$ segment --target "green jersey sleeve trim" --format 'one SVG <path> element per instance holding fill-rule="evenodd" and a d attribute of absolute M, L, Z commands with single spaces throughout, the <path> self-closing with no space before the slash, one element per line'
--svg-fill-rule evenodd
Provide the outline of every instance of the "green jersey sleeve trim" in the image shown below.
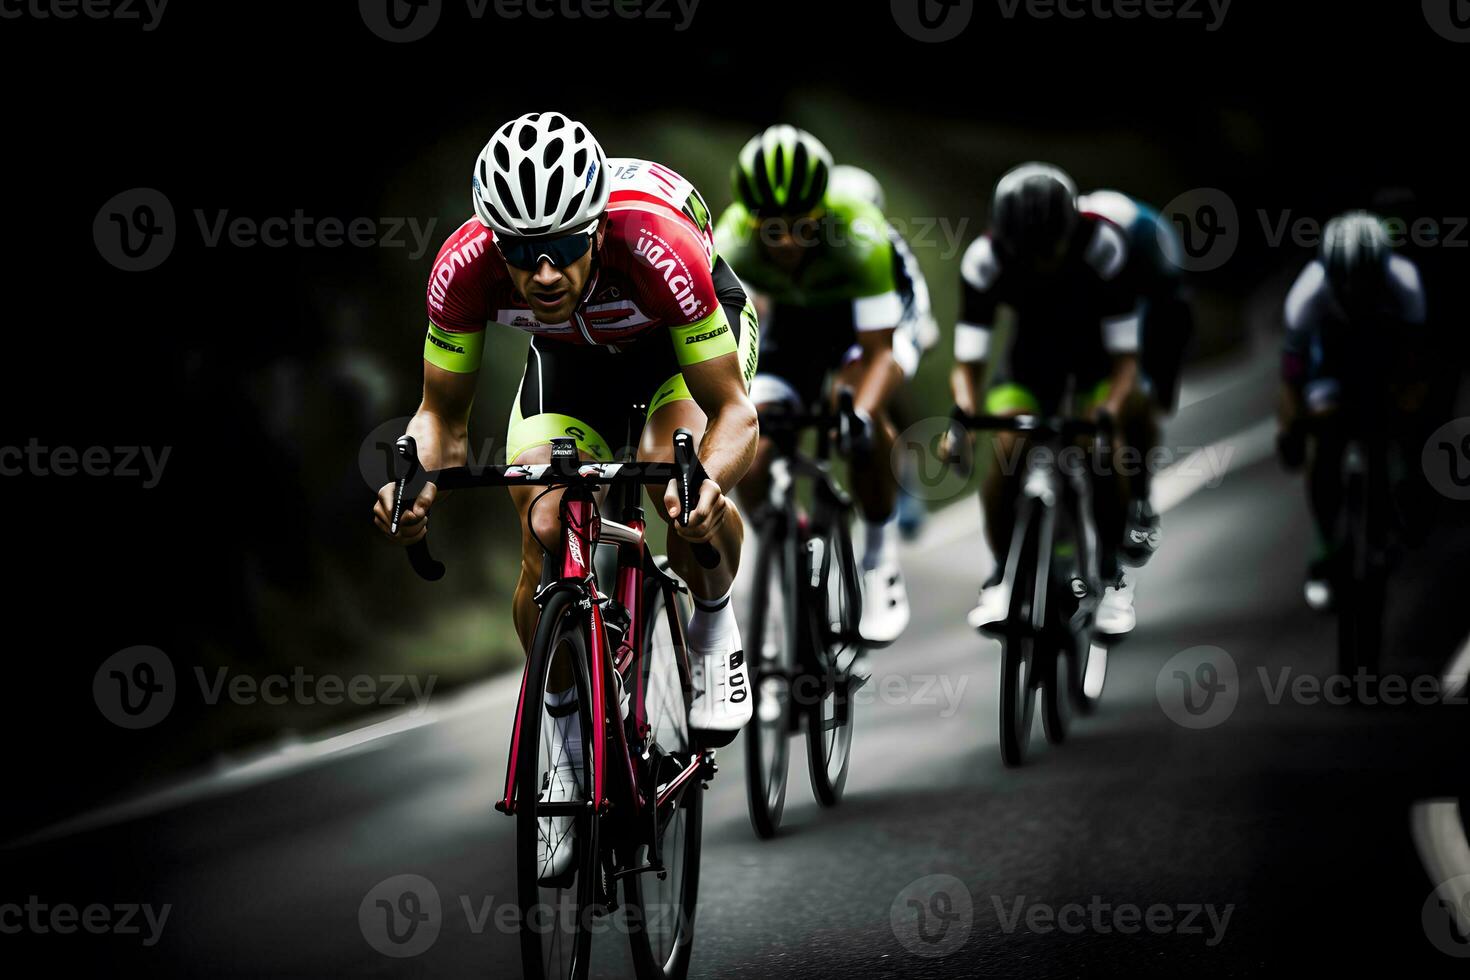
<path fill-rule="evenodd" d="M 477 371 L 481 363 L 485 334 L 483 330 L 472 333 L 453 333 L 442 329 L 430 321 L 424 347 L 424 359 L 442 369 L 453 373 L 466 374 Z"/>
<path fill-rule="evenodd" d="M 724 310 L 717 306 L 710 315 L 694 323 L 670 328 L 670 334 L 675 350 L 676 358 L 681 367 L 699 363 L 718 357 L 737 352 L 737 344 Z"/>

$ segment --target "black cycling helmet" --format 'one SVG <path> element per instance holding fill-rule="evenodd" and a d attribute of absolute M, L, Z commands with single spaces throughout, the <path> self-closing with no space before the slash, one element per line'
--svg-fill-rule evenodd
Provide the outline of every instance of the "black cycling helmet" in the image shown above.
<path fill-rule="evenodd" d="M 1366 211 L 1347 212 L 1331 220 L 1324 229 L 1320 259 L 1333 293 L 1346 308 L 1356 308 L 1370 303 L 1381 294 L 1386 282 L 1388 261 L 1392 248 L 1387 232 L 1380 218 Z"/>
<path fill-rule="evenodd" d="M 991 239 L 1003 256 L 1018 260 L 1031 261 L 1056 255 L 1072 234 L 1078 222 L 1077 191 L 1073 180 L 1057 167 L 1042 163 L 1026 163 L 1006 173 L 997 184 L 992 202 L 991 221 Z"/>
<path fill-rule="evenodd" d="M 741 151 L 732 171 L 732 186 L 735 198 L 753 215 L 797 217 L 810 213 L 822 202 L 830 180 L 832 157 L 821 141 L 808 132 L 789 125 L 774 125 L 750 139 Z"/>

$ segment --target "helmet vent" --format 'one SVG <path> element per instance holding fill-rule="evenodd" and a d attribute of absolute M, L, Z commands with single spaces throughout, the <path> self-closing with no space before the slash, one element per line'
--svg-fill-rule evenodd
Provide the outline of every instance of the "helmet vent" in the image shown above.
<path fill-rule="evenodd" d="M 494 179 L 497 199 L 503 202 L 512 219 L 517 219 L 522 216 L 516 206 L 508 183 L 502 174 L 496 172 Z"/>

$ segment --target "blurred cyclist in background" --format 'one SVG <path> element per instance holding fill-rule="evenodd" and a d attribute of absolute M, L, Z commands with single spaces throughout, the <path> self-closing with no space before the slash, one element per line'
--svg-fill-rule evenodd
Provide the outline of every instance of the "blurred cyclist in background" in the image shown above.
<path fill-rule="evenodd" d="M 1309 563 L 1304 591 L 1307 603 L 1319 612 L 1332 608 L 1333 550 L 1340 507 L 1342 451 L 1352 432 L 1348 408 L 1361 409 L 1400 435 L 1399 445 L 1420 445 L 1414 433 L 1428 404 L 1429 380 L 1433 375 L 1425 328 L 1427 305 L 1418 267 L 1410 260 L 1395 253 L 1382 220 L 1374 214 L 1360 211 L 1341 215 L 1326 224 L 1319 256 L 1301 272 L 1286 299 L 1277 445 L 1279 458 L 1291 470 L 1307 465 L 1306 484 L 1317 533 L 1317 553 Z M 1391 478 L 1401 486 L 1410 465 L 1402 464 Z"/>
<path fill-rule="evenodd" d="M 908 383 L 913 381 L 923 355 L 938 345 L 941 335 L 932 307 L 927 282 L 909 244 L 890 222 L 889 235 L 894 251 L 895 277 L 904 306 L 904 314 L 894 338 L 894 353 Z M 927 512 L 924 502 L 907 491 L 916 478 L 917 458 L 906 452 L 898 463 L 902 468 L 899 477 L 897 523 L 903 538 L 912 540 L 920 533 Z M 886 196 L 877 178 L 866 170 L 852 165 L 838 164 L 832 168 L 831 185 L 834 196 L 855 196 L 887 213 Z M 890 404 L 890 416 L 897 431 L 902 431 L 917 421 L 910 385 L 903 385 L 895 392 Z"/>
<path fill-rule="evenodd" d="M 873 188 L 851 174 L 843 187 L 833 183 L 833 158 L 814 135 L 786 124 L 774 126 L 755 136 L 744 146 L 731 173 L 735 200 L 716 224 L 716 248 L 755 296 L 760 322 L 761 361 L 749 397 L 761 409 L 785 403 L 801 412 L 814 408 L 838 386 L 851 387 L 861 425 L 852 466 L 853 489 L 865 522 L 861 634 L 873 643 L 890 643 L 903 632 L 911 613 L 897 554 L 896 513 L 897 481 L 890 462 L 895 433 L 889 414 L 890 399 L 917 365 L 919 347 L 912 309 L 912 286 L 883 212 L 872 202 Z M 751 507 L 766 498 L 771 447 L 765 438 L 739 490 Z"/>
<path fill-rule="evenodd" d="M 1129 247 L 1123 231 L 1106 218 L 1080 211 L 1075 184 L 1063 171 L 1046 163 L 1028 163 L 1005 174 L 994 189 L 990 230 L 971 245 L 962 262 L 963 294 L 961 316 L 955 331 L 955 364 L 952 381 L 956 405 L 969 414 L 1057 414 L 1062 408 L 1070 385 L 1075 410 L 1108 415 L 1119 422 L 1119 438 L 1138 427 L 1132 420 L 1151 411 L 1138 379 L 1142 316 L 1138 294 L 1128 281 Z M 1096 627 L 1103 635 L 1122 636 L 1136 624 L 1130 594 L 1123 581 L 1117 554 L 1124 539 L 1152 544 L 1154 527 L 1125 519 L 1125 492 L 1137 489 L 1113 479 L 1100 479 L 1096 503 L 1099 531 L 1104 544 L 1103 573 L 1110 583 L 1098 608 Z M 986 473 L 982 494 L 988 541 L 995 556 L 1004 556 L 1010 538 L 1021 468 L 1010 464 L 1022 458 L 1025 437 L 1005 432 L 994 434 L 996 457 Z M 1009 610 L 1001 562 L 983 585 L 969 623 L 977 628 L 1003 621 Z M 1009 346 L 987 391 L 984 382 L 998 310 L 1006 306 L 1013 316 Z M 1140 522 L 1150 512 L 1135 506 L 1131 516 Z M 1140 560 L 1148 555 L 1146 547 L 1136 550 Z"/>
<path fill-rule="evenodd" d="M 1145 458 L 1160 442 L 1160 418 L 1173 413 L 1177 405 L 1179 381 L 1186 349 L 1194 331 L 1193 311 L 1187 296 L 1181 263 L 1182 245 L 1177 231 L 1159 212 L 1135 198 L 1113 190 L 1097 190 L 1078 199 L 1081 213 L 1102 217 L 1121 229 L 1128 240 L 1128 257 L 1120 279 L 1137 299 L 1140 318 L 1139 389 L 1146 397 L 1147 405 L 1118 419 L 1124 443 L 1142 452 Z M 1129 513 L 1122 554 L 1123 564 L 1145 564 L 1159 543 L 1158 518 L 1150 503 L 1150 474 L 1147 465 L 1130 474 Z"/>

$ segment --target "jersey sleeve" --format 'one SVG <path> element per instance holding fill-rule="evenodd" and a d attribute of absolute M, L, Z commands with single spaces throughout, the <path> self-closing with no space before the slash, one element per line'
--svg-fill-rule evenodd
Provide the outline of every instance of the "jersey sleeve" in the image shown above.
<path fill-rule="evenodd" d="M 976 363 L 985 361 L 989 353 L 991 335 L 999 302 L 996 289 L 1001 269 L 988 235 L 974 241 L 965 252 L 961 264 L 962 295 L 960 317 L 956 324 L 954 339 L 954 356 L 958 363 Z"/>
<path fill-rule="evenodd" d="M 1100 326 L 1104 348 L 1110 354 L 1117 356 L 1138 354 L 1141 344 L 1142 308 L 1139 292 L 1128 275 L 1129 250 L 1126 238 L 1117 226 L 1103 219 L 1096 219 L 1095 230 L 1087 245 L 1084 258 L 1096 279 L 1099 291 Z"/>
<path fill-rule="evenodd" d="M 618 238 L 628 245 L 629 272 L 638 286 L 640 295 L 647 297 L 659 318 L 667 324 L 677 361 L 683 367 L 738 352 L 735 337 L 718 297 L 708 254 L 691 224 L 640 211 L 618 213 Z"/>
<path fill-rule="evenodd" d="M 472 373 L 480 368 L 486 325 L 491 316 L 491 280 L 488 252 L 491 246 L 490 231 L 472 219 L 458 229 L 442 246 L 433 265 L 426 291 L 426 307 L 429 324 L 424 348 L 424 360 L 452 373 Z"/>
<path fill-rule="evenodd" d="M 854 204 L 848 218 L 849 241 L 840 247 L 852 248 L 854 288 L 852 304 L 853 326 L 858 332 L 895 329 L 903 318 L 904 306 L 897 276 L 898 265 L 887 221 L 879 210 L 866 202 Z"/>
<path fill-rule="evenodd" d="M 1304 268 L 1287 294 L 1284 307 L 1285 334 L 1282 347 L 1281 377 L 1289 384 L 1300 385 L 1306 380 L 1311 354 L 1313 339 L 1322 321 L 1321 313 L 1326 285 L 1325 270 L 1319 261 L 1313 261 Z"/>

